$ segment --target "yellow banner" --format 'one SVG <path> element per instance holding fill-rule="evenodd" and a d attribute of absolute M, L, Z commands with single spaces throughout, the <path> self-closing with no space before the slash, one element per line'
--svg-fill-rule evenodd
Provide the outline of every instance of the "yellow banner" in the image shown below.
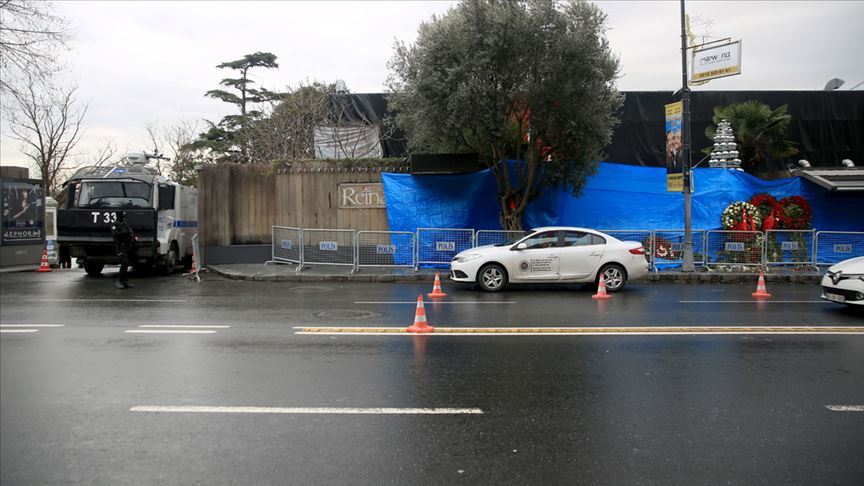
<path fill-rule="evenodd" d="M 665 105 L 665 113 L 666 117 L 665 128 L 666 138 L 665 161 L 667 172 L 667 192 L 683 192 L 683 186 L 682 135 L 682 127 L 683 105 L 681 101 Z"/>

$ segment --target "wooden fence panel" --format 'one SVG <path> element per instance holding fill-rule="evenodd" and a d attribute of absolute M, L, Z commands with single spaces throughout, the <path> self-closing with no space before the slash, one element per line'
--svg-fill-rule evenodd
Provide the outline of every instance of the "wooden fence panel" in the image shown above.
<path fill-rule="evenodd" d="M 377 183 L 381 181 L 380 172 L 364 171 L 351 172 L 325 169 L 296 171 L 274 174 L 259 166 L 220 164 L 205 167 L 199 175 L 199 235 L 204 246 L 226 246 L 234 244 L 270 243 L 272 225 L 312 228 L 327 228 L 387 231 L 389 227 L 385 208 L 359 209 L 339 209 L 339 183 Z"/>

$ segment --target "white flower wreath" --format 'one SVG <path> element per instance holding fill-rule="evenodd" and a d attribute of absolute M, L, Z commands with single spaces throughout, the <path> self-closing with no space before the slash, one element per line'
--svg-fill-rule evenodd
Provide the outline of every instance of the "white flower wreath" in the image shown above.
<path fill-rule="evenodd" d="M 758 210 L 754 205 L 747 202 L 741 201 L 730 204 L 724 211 L 721 216 L 721 222 L 723 229 L 730 230 L 742 221 L 744 210 L 751 217 L 756 228 L 761 228 L 762 219 Z"/>

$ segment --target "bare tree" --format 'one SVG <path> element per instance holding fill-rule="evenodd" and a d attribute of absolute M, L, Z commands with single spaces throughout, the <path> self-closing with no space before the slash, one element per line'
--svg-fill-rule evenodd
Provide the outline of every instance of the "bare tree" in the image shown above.
<path fill-rule="evenodd" d="M 117 148 L 115 143 L 111 140 L 105 140 L 101 148 L 95 154 L 95 156 L 90 157 L 88 161 L 88 165 L 92 165 L 100 168 L 102 165 L 107 163 L 118 162 L 117 155 Z"/>
<path fill-rule="evenodd" d="M 316 81 L 300 85 L 295 89 L 290 89 L 278 100 L 272 100 L 260 119 L 251 126 L 248 134 L 250 141 L 250 157 L 254 162 L 265 163 L 277 160 L 297 160 L 312 159 L 316 157 L 316 145 L 315 134 L 316 128 L 324 128 L 333 137 L 325 143 L 333 145 L 336 153 L 345 158 L 364 157 L 369 151 L 369 139 L 365 136 L 371 127 L 377 128 L 377 144 L 393 136 L 393 126 L 380 120 L 370 120 L 352 106 L 350 95 L 334 95 L 335 85 Z"/>
<path fill-rule="evenodd" d="M 314 158 L 314 144 L 313 131 L 315 126 L 326 124 L 329 114 L 328 95 L 334 88 L 319 82 L 314 82 L 289 91 L 281 100 L 271 101 L 262 118 L 254 124 L 249 134 L 252 150 L 251 159 L 264 163 L 275 160 L 298 160 Z"/>
<path fill-rule="evenodd" d="M 145 125 L 152 148 L 153 153 L 159 155 L 167 155 L 168 158 L 157 158 L 156 167 L 159 172 L 182 184 L 192 186 L 197 186 L 197 176 L 196 165 L 210 162 L 209 154 L 206 148 L 201 148 L 194 144 L 200 131 L 200 125 L 198 121 L 182 120 L 178 124 L 160 126 L 152 122 Z M 167 170 L 167 174 L 163 174 L 163 169 Z"/>
<path fill-rule="evenodd" d="M 58 177 L 71 163 L 74 149 L 81 137 L 81 124 L 87 110 L 87 104 L 80 105 L 75 97 L 77 88 L 59 89 L 48 87 L 43 91 L 37 90 L 37 83 L 31 79 L 22 89 L 11 92 L 12 106 L 3 106 L 7 116 L 11 138 L 22 143 L 21 152 L 35 163 L 39 170 L 47 194 L 55 193 L 59 181 Z"/>
<path fill-rule="evenodd" d="M 7 93 L 14 90 L 12 83 L 16 81 L 47 79 L 56 69 L 56 50 L 65 46 L 70 37 L 66 20 L 54 14 L 52 2 L 43 1 L 19 0 L 0 0 L 0 68 L 4 74 L 0 78 L 0 93 Z"/>

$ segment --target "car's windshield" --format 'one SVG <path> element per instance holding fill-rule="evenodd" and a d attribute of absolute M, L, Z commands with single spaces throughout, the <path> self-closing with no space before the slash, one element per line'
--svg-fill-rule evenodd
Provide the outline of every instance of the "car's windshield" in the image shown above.
<path fill-rule="evenodd" d="M 126 181 L 86 181 L 81 184 L 78 197 L 78 207 L 150 207 L 150 186 L 144 182 Z"/>
<path fill-rule="evenodd" d="M 515 236 L 503 242 L 495 244 L 494 246 L 499 247 L 508 246 L 514 244 L 518 241 L 522 239 L 527 235 L 525 234 L 522 234 Z"/>

